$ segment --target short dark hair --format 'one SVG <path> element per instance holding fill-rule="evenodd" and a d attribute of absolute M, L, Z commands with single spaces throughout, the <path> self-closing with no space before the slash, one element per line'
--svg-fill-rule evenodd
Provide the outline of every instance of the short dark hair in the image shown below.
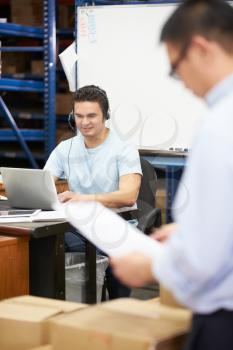
<path fill-rule="evenodd" d="M 74 94 L 74 103 L 79 102 L 86 102 L 84 101 L 96 102 L 98 103 L 102 111 L 103 115 L 105 119 L 109 119 L 109 103 L 107 95 L 105 91 L 99 87 L 94 85 L 87 85 L 89 86 L 84 86 L 78 89 Z"/>
<path fill-rule="evenodd" d="M 169 42 L 186 45 L 190 42 L 193 35 L 197 34 L 201 35 L 207 39 L 217 42 L 226 52 L 233 53 L 233 9 L 227 1 L 221 0 L 186 0 L 179 6 L 167 21 L 164 26 L 161 33 L 160 40 L 163 42 Z"/>

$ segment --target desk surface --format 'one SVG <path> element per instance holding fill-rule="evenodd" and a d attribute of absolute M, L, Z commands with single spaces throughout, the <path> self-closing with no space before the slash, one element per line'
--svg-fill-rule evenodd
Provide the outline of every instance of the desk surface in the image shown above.
<path fill-rule="evenodd" d="M 156 150 L 143 149 L 139 150 L 141 156 L 152 164 L 154 167 L 159 168 L 165 169 L 172 168 L 182 168 L 186 165 L 187 155 L 188 157 L 188 152 L 181 152 L 166 150 Z"/>
<path fill-rule="evenodd" d="M 184 157 L 184 158 L 188 156 L 188 152 L 186 151 L 167 150 L 163 150 L 147 149 L 139 149 L 139 151 L 140 155 L 145 156 L 150 156 L 167 157 Z"/>
<path fill-rule="evenodd" d="M 64 232 L 68 230 L 70 226 L 69 222 L 64 221 L 60 222 L 56 221 L 47 221 L 45 222 L 22 223 L 8 223 L 0 224 L 0 233 L 15 236 L 28 236 L 32 238 L 38 238 L 50 236 L 56 234 L 58 230 Z M 8 204 L 8 201 L 0 201 L 0 210 L 3 209 L 10 208 Z"/>

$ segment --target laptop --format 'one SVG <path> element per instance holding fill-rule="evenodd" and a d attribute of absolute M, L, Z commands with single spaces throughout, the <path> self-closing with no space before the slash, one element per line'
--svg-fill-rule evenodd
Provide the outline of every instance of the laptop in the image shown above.
<path fill-rule="evenodd" d="M 9 204 L 12 208 L 35 209 L 49 210 L 53 210 L 53 205 L 58 203 L 57 193 L 53 177 L 51 173 L 47 170 L 29 169 L 15 168 L 1 167 L 0 169 L 7 197 L 8 197 Z"/>

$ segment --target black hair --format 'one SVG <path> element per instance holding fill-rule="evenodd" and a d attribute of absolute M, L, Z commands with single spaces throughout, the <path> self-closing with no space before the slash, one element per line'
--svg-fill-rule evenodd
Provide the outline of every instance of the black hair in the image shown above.
<path fill-rule="evenodd" d="M 190 42 L 193 35 L 197 34 L 201 35 L 207 39 L 217 42 L 226 52 L 233 53 L 233 8 L 227 1 L 221 0 L 186 0 L 178 7 L 165 24 L 162 30 L 160 38 L 161 42 L 171 42 L 177 44 L 186 45 Z"/>
<path fill-rule="evenodd" d="M 74 94 L 74 103 L 77 102 L 86 102 L 84 101 L 96 102 L 98 103 L 102 111 L 103 115 L 105 119 L 109 119 L 109 103 L 107 95 L 105 91 L 99 87 L 94 85 L 87 85 L 89 86 L 84 86 L 78 89 Z"/>

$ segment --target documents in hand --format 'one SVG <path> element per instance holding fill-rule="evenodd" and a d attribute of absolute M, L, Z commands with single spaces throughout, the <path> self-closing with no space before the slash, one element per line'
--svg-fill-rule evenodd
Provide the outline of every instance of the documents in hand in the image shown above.
<path fill-rule="evenodd" d="M 65 221 L 66 219 L 63 213 L 58 210 L 50 211 L 46 211 L 36 210 L 33 214 L 26 216 L 10 216 L 12 215 L 6 216 L 0 216 L 0 224 L 7 223 L 27 223 L 34 222 L 53 221 Z"/>
<path fill-rule="evenodd" d="M 154 256 L 155 253 L 160 254 L 161 244 L 150 238 L 141 232 L 131 224 L 126 221 L 109 209 L 96 202 L 67 202 L 68 203 L 59 206 L 59 208 L 63 208 L 63 210 L 67 219 L 74 227 L 78 229 L 81 234 L 109 256 L 118 256 L 127 254 L 136 251 L 144 253 L 148 256 Z"/>

